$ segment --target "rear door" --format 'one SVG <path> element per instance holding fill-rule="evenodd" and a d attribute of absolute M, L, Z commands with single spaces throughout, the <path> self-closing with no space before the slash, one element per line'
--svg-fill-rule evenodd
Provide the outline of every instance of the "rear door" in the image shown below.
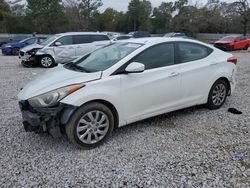
<path fill-rule="evenodd" d="M 65 63 L 74 60 L 76 57 L 76 47 L 73 43 L 73 37 L 70 35 L 66 35 L 68 36 L 63 36 L 54 42 L 53 46 L 53 50 L 55 55 L 55 58 L 56 62 L 61 63 Z M 60 42 L 61 44 L 60 46 L 56 46 L 55 44 L 56 42 Z"/>
<path fill-rule="evenodd" d="M 76 46 L 76 56 L 79 57 L 80 57 L 94 50 L 94 47 L 92 43 L 93 41 L 91 37 L 91 35 L 74 35 L 73 38 L 74 43 Z"/>
<path fill-rule="evenodd" d="M 93 35 L 90 37 L 92 37 L 94 48 L 97 49 L 105 46 L 110 44 L 111 42 L 109 38 L 107 37 L 109 36 L 103 35 Z"/>
<path fill-rule="evenodd" d="M 210 55 L 214 49 L 207 47 L 200 44 L 188 42 L 177 42 L 177 48 L 178 60 L 181 65 L 182 63 L 181 76 L 182 100 L 183 106 L 188 106 L 198 104 L 206 98 L 207 96 L 211 81 L 211 79 L 216 72 L 217 67 L 217 61 L 214 57 Z"/>

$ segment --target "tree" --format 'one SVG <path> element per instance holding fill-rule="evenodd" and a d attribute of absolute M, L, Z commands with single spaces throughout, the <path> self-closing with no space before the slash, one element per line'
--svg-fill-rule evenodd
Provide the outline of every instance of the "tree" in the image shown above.
<path fill-rule="evenodd" d="M 0 32 L 6 32 L 7 28 L 6 30 L 6 22 L 7 18 L 11 16 L 11 11 L 9 6 L 8 3 L 7 4 L 4 0 L 0 0 L 0 25 L 3 27 L 0 27 Z"/>
<path fill-rule="evenodd" d="M 30 24 L 36 29 L 35 31 L 41 33 L 53 33 L 62 32 L 66 30 L 67 28 L 66 18 L 64 13 L 63 11 L 63 7 L 61 3 L 61 0 L 38 0 L 40 1 L 34 0 L 27 0 L 28 5 L 27 8 L 27 16 L 32 20 Z"/>
<path fill-rule="evenodd" d="M 250 9 L 248 0 L 239 0 L 231 4 L 231 9 L 235 12 L 240 16 L 243 29 L 243 34 L 245 35 L 247 34 L 247 30 L 248 24 L 250 20 Z"/>
<path fill-rule="evenodd" d="M 103 5 L 101 0 L 81 0 L 79 7 L 80 9 L 80 13 L 83 17 L 85 22 L 86 22 L 86 29 L 88 32 L 91 28 L 92 30 L 91 26 L 91 22 L 96 20 L 93 19 L 98 12 L 98 8 Z"/>
<path fill-rule="evenodd" d="M 145 0 L 139 1 L 141 0 L 132 0 L 129 4 L 128 9 L 128 13 L 127 11 L 129 24 L 130 25 L 130 29 L 128 30 L 132 30 L 135 31 L 140 29 L 145 30 L 150 30 L 151 25 L 150 24 L 150 20 L 149 18 L 152 11 L 152 7 L 150 1 Z"/>
<path fill-rule="evenodd" d="M 163 2 L 158 8 L 154 8 L 153 13 L 153 17 L 152 22 L 154 30 L 152 31 L 155 33 L 163 33 L 170 32 L 172 29 L 172 21 L 173 17 L 172 17 L 174 10 L 173 2 L 169 2 L 167 3 Z"/>

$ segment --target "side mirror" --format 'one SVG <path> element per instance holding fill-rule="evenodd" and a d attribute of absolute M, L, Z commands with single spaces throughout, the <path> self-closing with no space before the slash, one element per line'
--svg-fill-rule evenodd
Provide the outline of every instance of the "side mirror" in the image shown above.
<path fill-rule="evenodd" d="M 125 71 L 128 73 L 140 73 L 144 71 L 145 69 L 145 65 L 141 63 L 135 62 L 130 63 L 126 68 Z"/>
<path fill-rule="evenodd" d="M 55 46 L 61 46 L 63 44 L 60 42 L 55 42 Z"/>

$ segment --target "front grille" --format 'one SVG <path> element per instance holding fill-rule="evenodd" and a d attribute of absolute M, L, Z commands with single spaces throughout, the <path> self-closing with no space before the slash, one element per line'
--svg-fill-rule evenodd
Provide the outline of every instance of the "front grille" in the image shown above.
<path fill-rule="evenodd" d="M 20 51 L 20 56 L 24 56 L 25 53 L 22 51 Z"/>

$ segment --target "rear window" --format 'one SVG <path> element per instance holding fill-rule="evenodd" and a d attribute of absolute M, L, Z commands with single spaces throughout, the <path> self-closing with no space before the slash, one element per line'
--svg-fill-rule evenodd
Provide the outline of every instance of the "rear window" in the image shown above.
<path fill-rule="evenodd" d="M 185 42 L 179 42 L 178 45 L 178 51 L 180 62 L 181 63 L 183 63 L 197 60 L 202 59 L 206 57 L 211 54 L 213 50 L 212 49 L 202 45 L 193 43 Z"/>

